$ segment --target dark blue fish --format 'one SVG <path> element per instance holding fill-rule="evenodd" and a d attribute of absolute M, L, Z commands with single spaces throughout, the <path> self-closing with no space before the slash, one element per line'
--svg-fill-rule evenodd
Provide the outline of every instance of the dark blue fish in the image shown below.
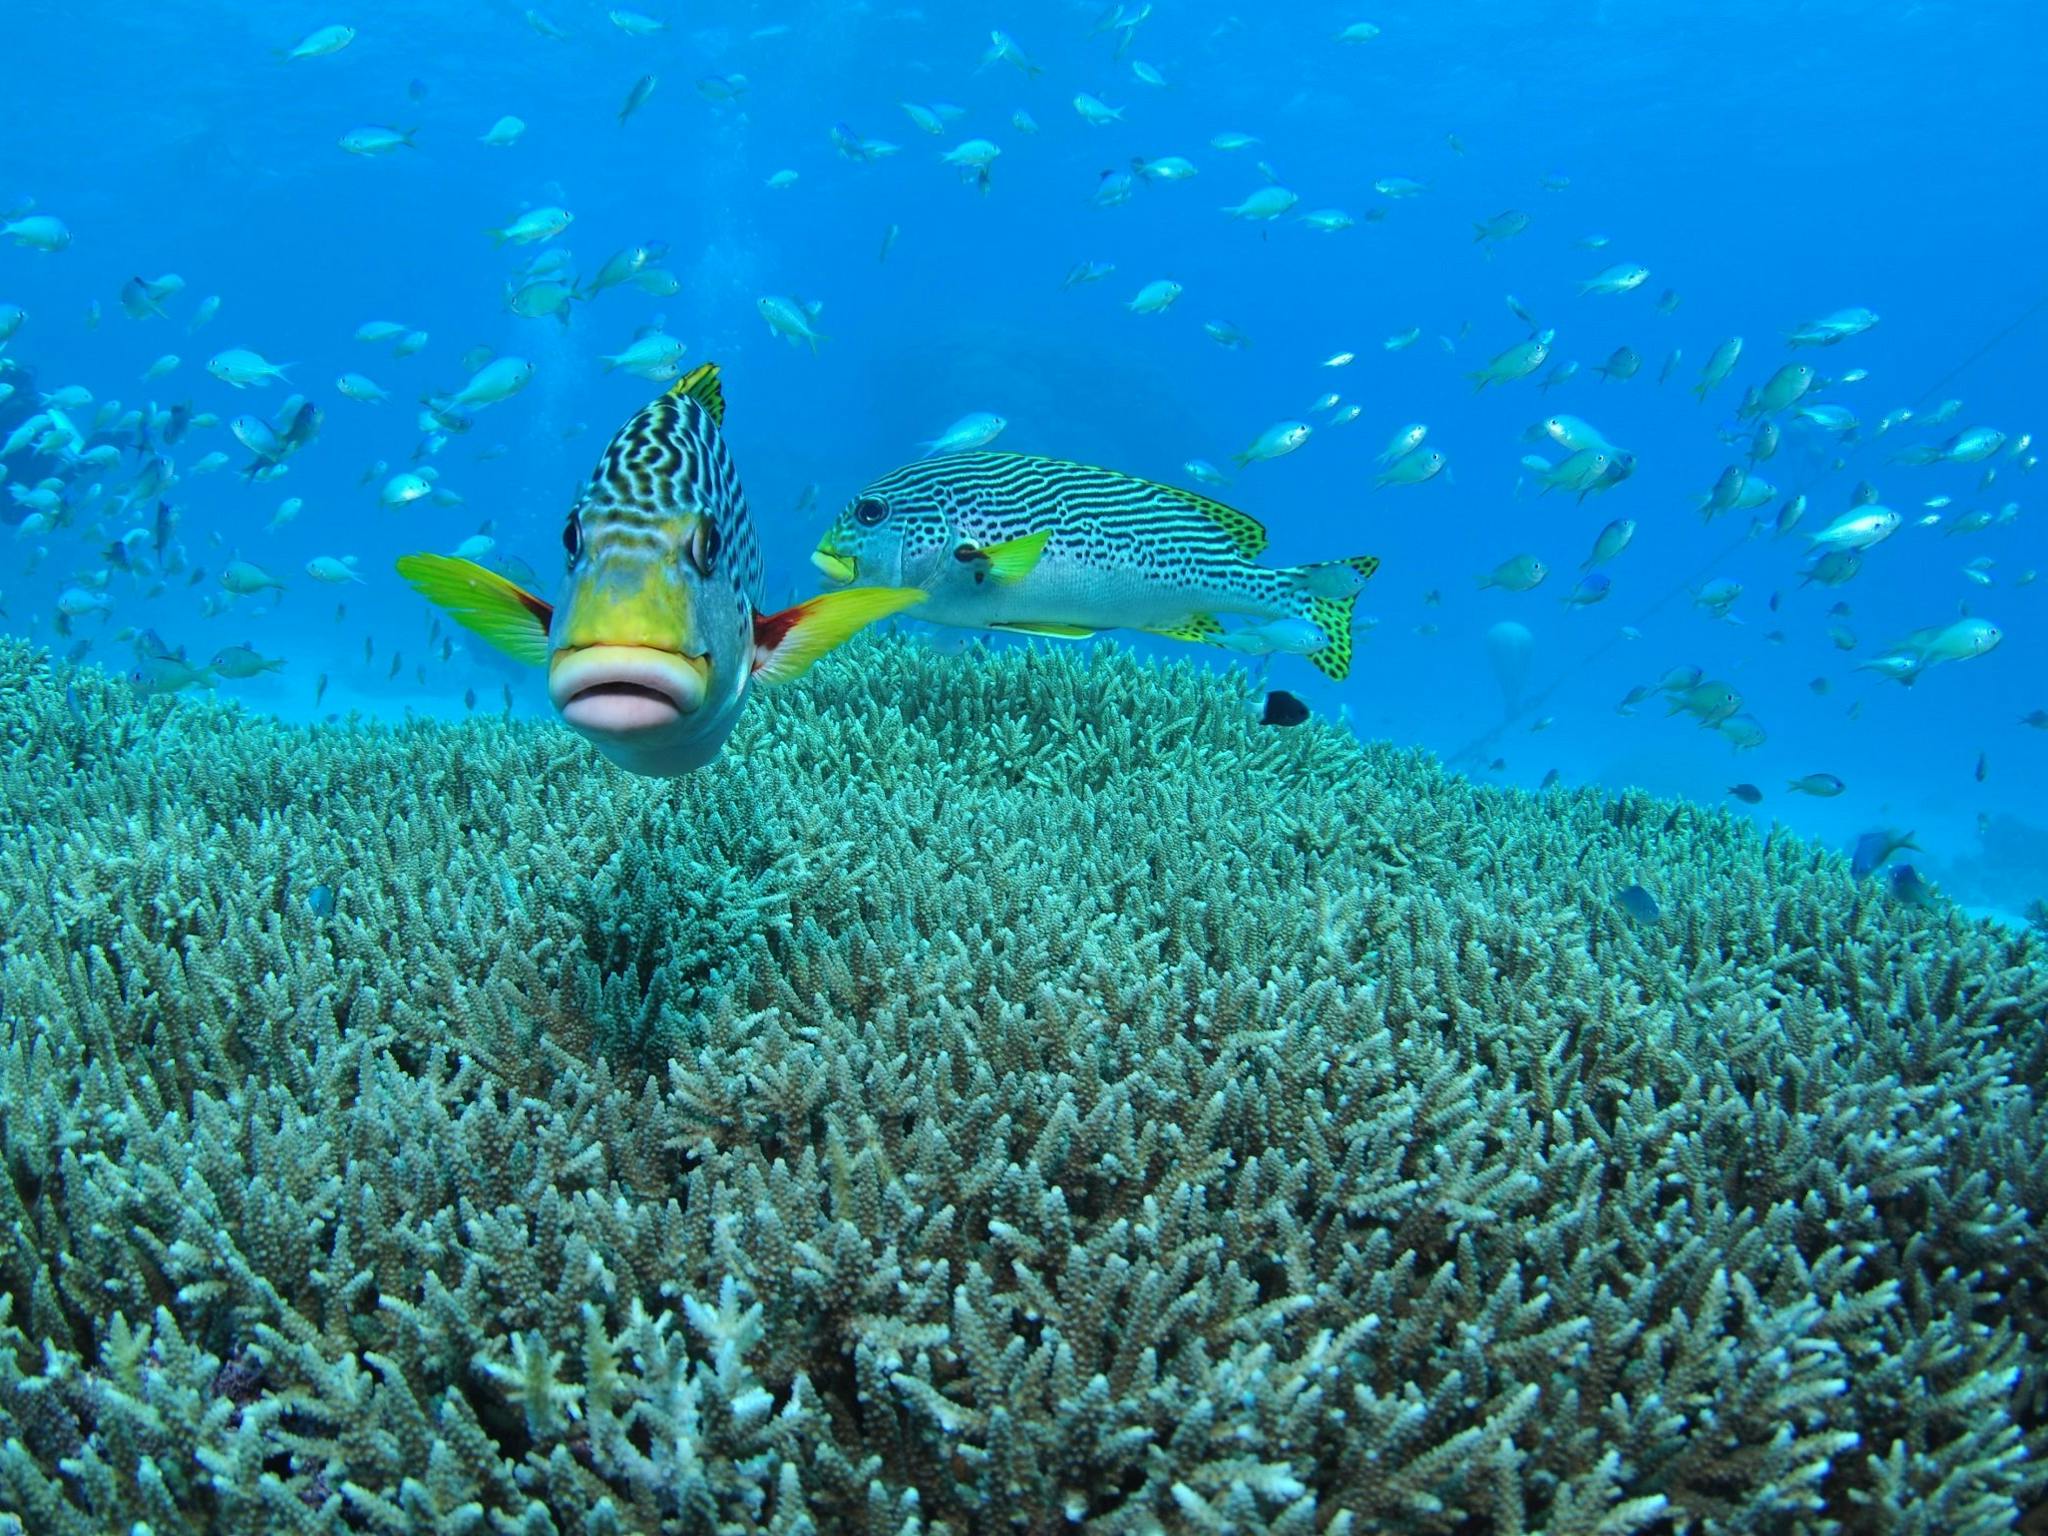
<path fill-rule="evenodd" d="M 273 429 L 283 457 L 295 453 L 315 439 L 324 421 L 324 413 L 309 401 L 302 400 L 289 407 Z"/>
<path fill-rule="evenodd" d="M 1661 909 L 1653 895 L 1639 884 L 1631 884 L 1616 893 L 1614 900 L 1616 907 L 1626 916 L 1635 922 L 1646 926 L 1656 926 L 1661 920 Z"/>
<path fill-rule="evenodd" d="M 1558 785 L 1561 781 L 1561 775 L 1559 770 L 1554 767 L 1546 772 L 1539 784 L 1539 791 L 1545 791 Z"/>
<path fill-rule="evenodd" d="M 1859 880 L 1873 874 L 1888 862 L 1894 853 L 1908 849 L 1919 850 L 1911 832 L 1900 833 L 1893 829 L 1883 828 L 1860 835 L 1855 844 L 1852 853 L 1852 875 Z"/>
<path fill-rule="evenodd" d="M 1730 786 L 1724 793 L 1746 804 L 1754 805 L 1759 803 L 1763 797 L 1762 791 L 1756 786 L 1746 782 Z"/>
<path fill-rule="evenodd" d="M 1566 599 L 1567 606 L 1588 606 L 1604 600 L 1611 590 L 1611 579 L 1604 572 L 1594 571 L 1582 577 L 1573 591 Z"/>
<path fill-rule="evenodd" d="M 1266 695 L 1259 719 L 1260 724 L 1284 727 L 1298 726 L 1308 720 L 1310 712 L 1306 704 L 1296 696 L 1284 690 L 1273 690 Z"/>
<path fill-rule="evenodd" d="M 306 898 L 308 908 L 314 916 L 323 918 L 333 915 L 336 909 L 336 892 L 332 887 L 325 884 L 315 884 L 309 891 Z"/>
<path fill-rule="evenodd" d="M 1891 866 L 1886 875 L 1887 888 L 1893 897 L 1907 906 L 1924 909 L 1935 905 L 1937 897 L 1934 887 L 1920 876 L 1910 863 Z"/>

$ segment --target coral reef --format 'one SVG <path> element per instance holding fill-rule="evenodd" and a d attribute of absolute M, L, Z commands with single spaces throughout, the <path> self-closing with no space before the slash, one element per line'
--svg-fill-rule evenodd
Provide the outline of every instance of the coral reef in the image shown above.
<path fill-rule="evenodd" d="M 1325 726 L 1262 732 L 1217 678 L 1101 649 L 937 657 L 892 638 L 860 641 L 750 715 L 719 764 L 672 784 L 619 774 L 551 723 L 290 728 L 212 701 L 155 699 L 0 645 L 0 920 L 0 1527 L 51 1536 L 248 1532 L 1305 1533 L 1943 1532 L 2008 1531 L 2044 1481 L 2048 983 L 2041 941 L 1893 904 L 1826 854 L 1712 811 L 1592 792 L 1496 792 Z M 1610 896 L 1640 880 L 1664 907 L 1659 926 L 1632 923 Z"/>

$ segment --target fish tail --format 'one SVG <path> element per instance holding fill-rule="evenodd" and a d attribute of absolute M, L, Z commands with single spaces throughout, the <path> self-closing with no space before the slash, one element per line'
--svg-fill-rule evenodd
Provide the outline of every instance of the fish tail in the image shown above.
<path fill-rule="evenodd" d="M 1352 631 L 1355 605 L 1364 585 L 1378 569 L 1379 559 L 1373 556 L 1355 556 L 1341 560 L 1294 567 L 1290 574 L 1297 580 L 1300 615 L 1316 625 L 1328 641 L 1323 648 L 1309 653 L 1307 659 L 1332 681 L 1343 681 L 1350 672 L 1353 646 Z"/>

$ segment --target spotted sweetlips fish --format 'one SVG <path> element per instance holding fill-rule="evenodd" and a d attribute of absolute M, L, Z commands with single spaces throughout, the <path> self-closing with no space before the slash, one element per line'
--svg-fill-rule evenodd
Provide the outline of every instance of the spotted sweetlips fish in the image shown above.
<path fill-rule="evenodd" d="M 460 623 L 517 659 L 547 667 L 550 698 L 562 719 L 615 763 L 635 773 L 663 777 L 683 774 L 714 759 L 741 714 L 752 684 L 788 681 L 868 624 L 926 600 L 922 590 L 859 587 L 823 595 L 775 613 L 762 612 L 762 552 L 721 427 L 725 405 L 715 364 L 698 367 L 636 414 L 611 440 L 563 528 L 568 571 L 560 601 L 553 605 L 492 570 L 462 558 L 429 554 L 406 555 L 397 563 L 401 576 Z"/>
<path fill-rule="evenodd" d="M 1342 680 L 1350 667 L 1352 610 L 1359 592 L 1379 564 L 1371 555 L 1278 569 L 1255 563 L 1268 537 L 1254 517 L 1208 497 L 1107 469 L 1022 453 L 968 452 L 914 462 L 877 479 L 855 496 L 824 534 L 811 559 L 833 581 L 867 580 L 929 593 L 913 617 L 936 624 L 1076 639 L 1124 627 L 1197 643 L 1230 644 L 1223 616 L 1295 623 L 1312 636 L 1302 650 L 1325 675 Z"/>

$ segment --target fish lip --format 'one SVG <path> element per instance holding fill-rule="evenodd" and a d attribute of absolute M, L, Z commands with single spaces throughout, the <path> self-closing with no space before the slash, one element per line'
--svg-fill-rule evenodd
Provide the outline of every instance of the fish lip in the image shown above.
<path fill-rule="evenodd" d="M 843 584 L 852 582 L 857 574 L 858 563 L 855 558 L 819 548 L 812 553 L 810 562 L 829 579 Z"/>
<path fill-rule="evenodd" d="M 708 693 L 710 659 L 651 646 L 596 644 L 558 650 L 549 664 L 549 699 L 566 723 L 585 734 L 610 738 L 640 737 L 676 725 L 701 707 Z"/>

